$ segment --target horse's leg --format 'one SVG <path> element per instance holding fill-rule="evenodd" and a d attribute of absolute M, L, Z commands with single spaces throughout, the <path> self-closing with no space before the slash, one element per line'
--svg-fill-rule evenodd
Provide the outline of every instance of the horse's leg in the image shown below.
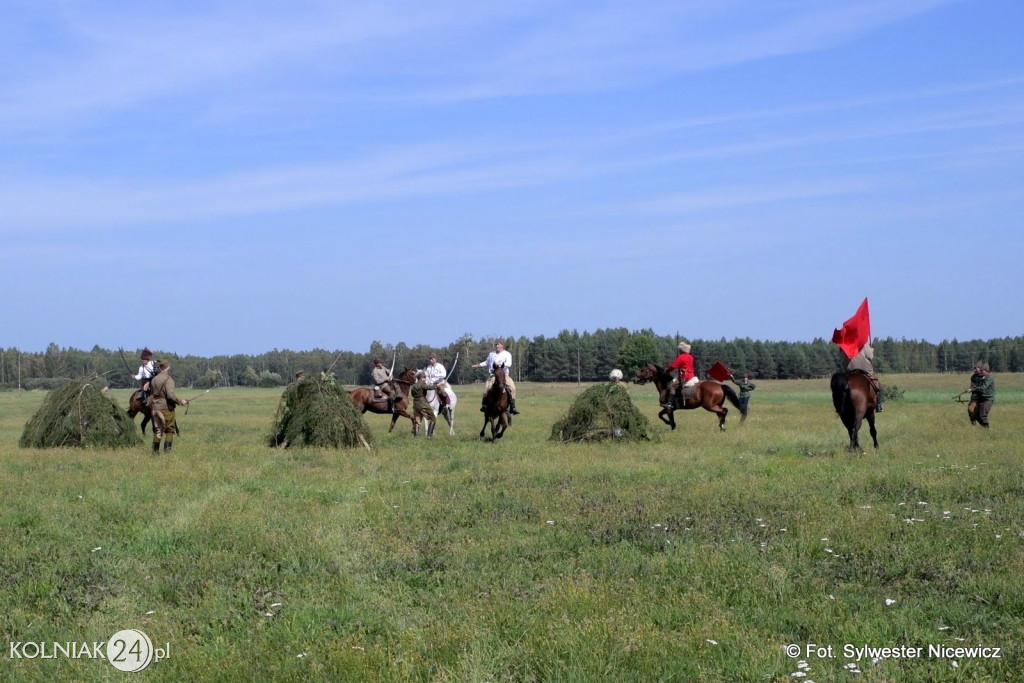
<path fill-rule="evenodd" d="M 143 414 L 143 419 L 140 426 L 143 436 L 146 432 L 146 426 L 149 421 L 150 423 L 150 415 L 147 414 Z"/>
<path fill-rule="evenodd" d="M 861 449 L 859 442 L 859 430 L 861 426 L 863 417 L 859 416 L 854 417 L 853 425 L 850 430 L 851 438 L 851 450 L 855 450 L 860 451 Z"/>
<path fill-rule="evenodd" d="M 875 421 L 874 410 L 867 412 L 866 418 L 868 422 L 870 434 L 872 438 L 874 447 L 876 450 L 879 446 L 877 438 L 877 431 L 875 425 Z"/>
<path fill-rule="evenodd" d="M 485 437 L 485 431 L 488 425 L 489 421 L 485 413 L 485 415 L 483 425 L 479 434 L 480 439 L 484 439 Z"/>

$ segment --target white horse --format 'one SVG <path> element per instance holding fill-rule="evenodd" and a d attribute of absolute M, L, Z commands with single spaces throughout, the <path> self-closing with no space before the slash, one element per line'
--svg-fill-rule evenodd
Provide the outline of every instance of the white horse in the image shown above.
<path fill-rule="evenodd" d="M 451 385 L 445 382 L 445 390 L 449 399 L 449 404 L 445 406 L 441 412 L 436 390 L 429 390 L 427 394 L 427 398 L 435 416 L 443 416 L 449 424 L 449 435 L 454 436 L 455 409 L 458 401 L 457 397 Z"/>

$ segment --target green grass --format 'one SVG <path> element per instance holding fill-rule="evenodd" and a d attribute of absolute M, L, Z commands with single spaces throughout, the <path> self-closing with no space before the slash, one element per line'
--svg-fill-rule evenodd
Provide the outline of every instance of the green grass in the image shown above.
<path fill-rule="evenodd" d="M 806 659 L 813 681 L 1016 680 L 1024 641 L 1024 485 L 1020 441 L 1024 431 L 1024 377 L 1000 374 L 991 431 L 968 427 L 964 406 L 950 399 L 968 383 L 965 375 L 884 377 L 907 391 L 879 416 L 880 450 L 851 455 L 827 393 L 827 381 L 758 382 L 746 424 L 732 411 L 725 434 L 706 411 L 678 413 L 675 433 L 657 421 L 654 389 L 633 386 L 631 396 L 661 435 L 657 443 L 553 445 L 546 437 L 580 390 L 576 385 L 520 385 L 518 402 L 522 412 L 499 443 L 481 443 L 476 387 L 462 387 L 456 437 L 439 428 L 435 440 L 413 439 L 405 419 L 388 435 L 388 417 L 369 415 L 375 450 L 275 450 L 263 446 L 281 391 L 217 389 L 189 408 L 172 456 L 150 456 L 148 446 L 116 450 L 21 450 L 15 443 L 44 394 L 0 393 L 0 577 L 0 641 L 103 642 L 119 629 L 138 628 L 172 655 L 145 670 L 150 679 L 421 681 L 783 681 Z M 861 675 L 844 670 L 845 646 L 996 646 L 1003 659 L 893 659 L 860 662 Z M 102 661 L 6 659 L 0 678 L 23 680 L 119 680 L 125 675 Z M 787 658 L 783 645 L 832 645 L 835 659 Z"/>

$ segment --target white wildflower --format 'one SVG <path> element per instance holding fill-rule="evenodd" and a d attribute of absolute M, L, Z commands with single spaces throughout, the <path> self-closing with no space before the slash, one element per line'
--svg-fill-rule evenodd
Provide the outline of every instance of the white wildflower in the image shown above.
<path fill-rule="evenodd" d="M 715 640 L 711 639 L 707 639 L 707 642 L 712 645 L 718 645 L 718 642 Z"/>
<path fill-rule="evenodd" d="M 886 606 L 890 606 L 896 603 L 895 599 L 886 598 L 885 601 Z"/>
<path fill-rule="evenodd" d="M 96 552 L 102 550 L 102 547 L 94 547 L 96 548 L 92 548 L 91 552 Z"/>

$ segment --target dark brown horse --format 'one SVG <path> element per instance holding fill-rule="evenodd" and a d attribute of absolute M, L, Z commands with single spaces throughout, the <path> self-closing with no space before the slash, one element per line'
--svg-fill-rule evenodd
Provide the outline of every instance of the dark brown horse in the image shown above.
<path fill-rule="evenodd" d="M 360 387 L 349 393 L 357 410 L 362 414 L 369 412 L 380 414 L 390 413 L 392 417 L 389 433 L 393 430 L 399 417 L 404 417 L 413 421 L 412 417 L 407 411 L 410 405 L 408 398 L 411 386 L 415 381 L 415 370 L 406 366 L 402 373 L 396 378 L 392 380 L 392 386 L 397 388 L 399 397 L 394 400 L 395 412 L 388 411 L 386 396 L 376 399 L 373 395 L 373 389 L 369 387 Z"/>
<path fill-rule="evenodd" d="M 500 439 L 511 422 L 511 417 L 509 413 L 509 394 L 505 382 L 506 375 L 503 364 L 493 366 L 494 382 L 485 395 L 483 401 L 485 419 L 480 434 L 480 438 L 484 438 L 486 429 L 489 423 L 491 427 L 491 438 L 492 442 Z"/>
<path fill-rule="evenodd" d="M 831 377 L 831 388 L 834 407 L 851 437 L 849 451 L 860 451 L 858 433 L 864 419 L 867 420 L 874 447 L 878 448 L 877 432 L 875 425 L 876 392 L 869 378 L 862 372 L 855 371 L 850 373 L 838 372 Z"/>
<path fill-rule="evenodd" d="M 653 363 L 649 363 L 638 372 L 633 381 L 642 384 L 650 381 L 654 383 L 659 393 L 659 402 L 664 406 L 657 416 L 674 430 L 676 426 L 674 415 L 674 410 L 702 408 L 718 415 L 720 430 L 725 430 L 725 422 L 729 409 L 723 405 L 727 398 L 741 413 L 742 417 L 746 418 L 746 412 L 741 405 L 737 394 L 731 387 L 712 380 L 706 380 L 698 383 L 693 394 L 684 401 L 678 393 L 668 396 L 672 378 L 671 374 Z M 665 404 L 671 406 L 666 408 Z"/>
<path fill-rule="evenodd" d="M 144 435 L 146 431 L 146 426 L 152 419 L 152 409 L 148 402 L 141 399 L 142 389 L 137 389 L 129 397 L 127 414 L 132 420 L 138 414 L 142 414 L 141 430 Z"/>

